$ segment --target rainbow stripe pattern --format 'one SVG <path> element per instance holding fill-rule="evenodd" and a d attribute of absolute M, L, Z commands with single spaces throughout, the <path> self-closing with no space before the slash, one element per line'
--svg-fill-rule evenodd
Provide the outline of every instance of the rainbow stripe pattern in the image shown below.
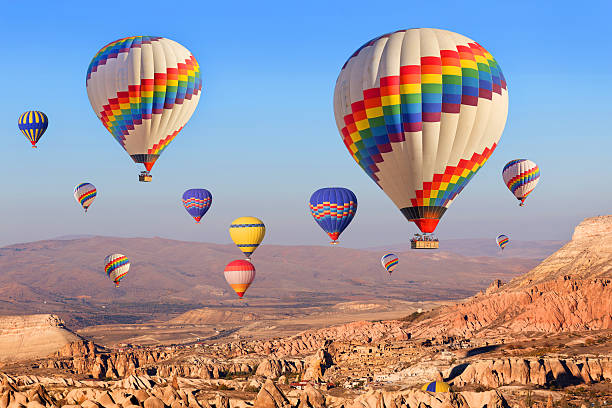
<path fill-rule="evenodd" d="M 207 189 L 190 189 L 185 191 L 182 198 L 183 205 L 186 210 L 194 219 L 198 224 L 209 209 L 212 203 L 212 194 Z"/>
<path fill-rule="evenodd" d="M 399 258 L 395 254 L 389 253 L 384 255 L 381 259 L 382 266 L 384 267 L 386 271 L 390 274 L 394 271 L 399 262 Z"/>
<path fill-rule="evenodd" d="M 116 286 L 119 286 L 119 282 L 126 276 L 129 270 L 130 264 L 129 260 L 125 255 L 119 254 L 115 254 L 105 257 L 105 271 L 108 277 L 114 282 Z"/>
<path fill-rule="evenodd" d="M 459 34 L 437 29 L 401 30 L 378 37 L 363 45 L 347 60 L 338 77 L 334 94 L 334 109 L 337 125 L 346 148 L 357 163 L 388 195 L 409 220 L 414 221 L 423 232 L 432 232 L 447 208 L 489 158 L 495 149 L 506 121 L 508 96 L 506 80 L 498 63 L 488 51 L 478 43 Z"/>
<path fill-rule="evenodd" d="M 43 112 L 37 111 L 28 111 L 19 116 L 18 122 L 18 126 L 21 131 L 31 143 L 33 148 L 36 148 L 36 144 L 45 132 L 48 126 L 48 118 Z"/>
<path fill-rule="evenodd" d="M 535 189 L 540 177 L 540 169 L 535 163 L 527 159 L 515 159 L 507 163 L 502 170 L 502 176 L 505 183 L 508 188 L 520 202 L 521 207 L 528 195 Z"/>
<path fill-rule="evenodd" d="M 509 238 L 505 235 L 501 234 L 503 235 L 499 235 L 496 239 L 496 241 L 498 245 L 501 249 L 503 252 L 503 250 L 509 242 Z"/>
<path fill-rule="evenodd" d="M 383 161 L 381 154 L 392 151 L 391 142 L 402 142 L 406 141 L 404 132 L 418 132 L 423 130 L 423 122 L 440 122 L 442 113 L 459 113 L 461 105 L 477 106 L 479 98 L 492 100 L 492 93 L 501 94 L 506 88 L 506 81 L 496 61 L 483 47 L 476 43 L 471 43 L 467 46 L 459 46 L 454 50 L 440 50 L 440 56 L 421 57 L 421 65 L 400 66 L 400 75 L 380 78 L 380 87 L 363 90 L 363 101 L 351 104 L 352 113 L 344 117 L 345 126 L 341 131 L 344 143 L 354 159 L 374 181 L 378 182 L 378 163 Z M 412 206 L 445 206 L 457 196 L 473 176 L 489 158 L 495 148 L 495 144 L 480 153 L 475 153 L 468 159 L 463 159 L 455 166 L 448 166 L 443 173 L 435 174 L 431 182 L 425 182 L 412 201 Z"/>
<path fill-rule="evenodd" d="M 75 187 L 74 192 L 74 196 L 77 202 L 83 207 L 86 213 L 97 195 L 97 189 L 93 184 L 89 183 L 81 183 Z"/>
<path fill-rule="evenodd" d="M 93 108 L 105 127 L 137 163 L 143 163 L 149 171 L 161 153 L 183 128 L 195 109 L 202 89 L 202 80 L 199 66 L 193 55 L 179 44 L 166 38 L 150 36 L 135 36 L 121 39 L 106 45 L 93 58 L 89 66 L 86 79 L 88 94 Z M 116 89 L 108 89 L 107 83 L 118 84 Z M 129 142 L 132 135 L 138 135 L 133 142 Z"/>
<path fill-rule="evenodd" d="M 356 214 L 357 208 L 357 199 L 354 193 L 348 189 L 339 187 L 329 187 L 320 189 L 314 192 L 310 198 L 309 206 L 312 216 L 322 229 L 329 235 L 332 240 L 332 244 L 336 243 L 338 238 L 350 223 Z"/>

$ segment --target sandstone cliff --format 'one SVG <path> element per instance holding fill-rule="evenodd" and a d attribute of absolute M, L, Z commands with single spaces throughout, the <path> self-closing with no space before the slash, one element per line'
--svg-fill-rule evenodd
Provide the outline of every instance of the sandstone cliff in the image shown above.
<path fill-rule="evenodd" d="M 458 305 L 442 308 L 429 314 L 427 318 L 412 324 L 408 330 L 414 337 L 433 337 L 441 335 L 485 337 L 506 332 L 558 332 L 611 329 L 612 323 L 612 215 L 584 219 L 576 228 L 572 240 L 531 271 L 505 285 L 497 280 L 485 293 L 480 293 Z"/>
<path fill-rule="evenodd" d="M 63 321 L 55 315 L 43 314 L 39 315 L 19 316 L 4 316 L 0 317 L 0 361 L 12 361 L 41 358 L 50 355 L 69 343 L 79 340 L 78 336 L 66 328 Z"/>
<path fill-rule="evenodd" d="M 575 279 L 606 278 L 612 278 L 612 214 L 584 219 L 576 228 L 571 241 L 547 258 L 539 265 L 526 274 L 511 280 L 504 290 L 506 290 L 529 286 L 547 281 L 554 280 L 561 276 L 568 275 Z"/>

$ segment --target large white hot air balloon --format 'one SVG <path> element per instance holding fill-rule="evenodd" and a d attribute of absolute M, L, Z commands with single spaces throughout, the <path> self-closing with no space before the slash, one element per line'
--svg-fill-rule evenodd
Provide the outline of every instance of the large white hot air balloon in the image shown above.
<path fill-rule="evenodd" d="M 104 47 L 95 55 L 88 68 L 86 83 L 88 96 L 92 107 L 98 117 L 119 144 L 123 147 L 136 163 L 144 164 L 146 171 L 141 174 L 140 181 L 150 181 L 151 177 L 148 173 L 162 152 L 187 123 L 196 108 L 201 94 L 202 82 L 198 64 L 194 57 L 185 47 L 167 38 L 147 36 L 136 36 L 117 40 Z"/>
<path fill-rule="evenodd" d="M 414 222 L 425 233 L 433 232 L 444 213 L 459 193 L 490 156 L 496 147 L 505 125 L 508 107 L 508 95 L 505 79 L 497 62 L 481 45 L 464 36 L 445 30 L 424 28 L 396 31 L 371 40 L 356 51 L 343 66 L 336 83 L 333 102 L 336 122 L 344 142 L 352 156 L 362 168 L 383 190 L 409 220 Z"/>

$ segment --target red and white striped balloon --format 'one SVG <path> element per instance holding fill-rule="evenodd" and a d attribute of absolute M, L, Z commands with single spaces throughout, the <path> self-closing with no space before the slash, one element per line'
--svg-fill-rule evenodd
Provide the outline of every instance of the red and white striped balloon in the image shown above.
<path fill-rule="evenodd" d="M 227 282 L 237 294 L 241 299 L 244 294 L 255 278 L 255 267 L 249 261 L 243 260 L 234 260 L 225 267 L 224 274 Z"/>

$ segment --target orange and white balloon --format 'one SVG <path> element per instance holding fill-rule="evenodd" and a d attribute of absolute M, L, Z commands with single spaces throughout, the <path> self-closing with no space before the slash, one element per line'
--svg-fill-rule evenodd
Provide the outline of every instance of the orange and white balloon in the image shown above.
<path fill-rule="evenodd" d="M 234 260 L 225 267 L 224 275 L 227 282 L 237 294 L 241 299 L 244 294 L 255 278 L 255 267 L 249 261 L 243 260 Z"/>

